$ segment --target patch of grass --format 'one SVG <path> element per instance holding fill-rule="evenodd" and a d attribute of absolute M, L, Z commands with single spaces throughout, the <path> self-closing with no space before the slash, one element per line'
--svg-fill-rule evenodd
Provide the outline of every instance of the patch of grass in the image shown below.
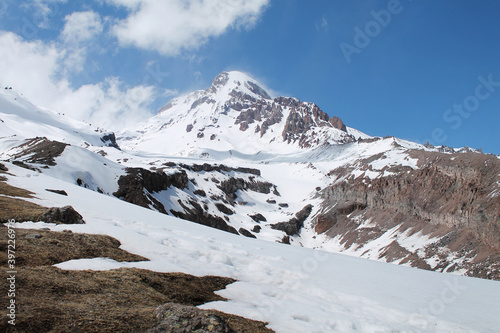
<path fill-rule="evenodd" d="M 144 261 L 148 259 L 138 255 L 132 254 L 119 248 L 121 244 L 119 241 L 109 236 L 63 232 L 55 232 L 42 230 L 16 229 L 16 266 L 33 266 L 52 265 L 73 259 L 103 257 L 107 257 L 119 261 Z M 7 256 L 7 237 L 0 238 L 0 265 L 5 267 Z M 0 226 L 1 233 L 6 235 L 6 226 Z"/>
<path fill-rule="evenodd" d="M 77 258 L 108 257 L 118 261 L 131 261 L 148 260 L 140 256 L 119 249 L 120 242 L 108 236 L 24 229 L 16 229 L 16 294 L 17 314 L 15 327 L 7 323 L 8 317 L 3 315 L 0 321 L 0 332 L 143 332 L 157 324 L 155 309 L 160 305 L 170 302 L 196 306 L 207 302 L 225 300 L 213 292 L 221 289 L 236 281 L 230 278 L 213 276 L 197 277 L 181 273 L 159 273 L 141 269 L 123 268 L 107 271 L 65 271 L 49 265 Z M 257 322 L 248 319 L 211 310 L 210 312 L 224 318 L 235 332 L 273 332 L 265 327 L 265 323 Z M 6 276 L 7 228 L 0 225 L 0 263 L 2 276 Z M 0 290 L 8 290 L 8 281 L 0 278 Z M 8 304 L 7 293 L 1 293 L 0 304 Z"/>
<path fill-rule="evenodd" d="M 9 219 L 13 219 L 18 222 L 31 221 L 40 221 L 42 214 L 46 212 L 47 208 L 41 206 L 24 200 L 15 198 L 0 196 L 0 223 L 6 223 Z"/>
<path fill-rule="evenodd" d="M 3 176 L 0 176 L 0 194 L 2 194 L 8 196 L 17 197 L 32 198 L 34 197 L 34 193 L 27 190 L 15 187 L 10 185 L 6 183 L 7 178 Z"/>

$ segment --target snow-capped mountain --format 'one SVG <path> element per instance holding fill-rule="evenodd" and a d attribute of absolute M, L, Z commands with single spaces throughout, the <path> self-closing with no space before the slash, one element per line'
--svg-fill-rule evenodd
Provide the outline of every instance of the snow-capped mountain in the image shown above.
<path fill-rule="evenodd" d="M 175 98 L 145 123 L 116 135 L 32 105 L 19 94 L 9 90 L 1 91 L 0 115 L 2 132 L 0 159 L 42 172 L 53 177 L 166 214 L 244 236 L 343 253 L 366 258 L 429 269 L 495 279 L 500 279 L 500 211 L 500 161 L 498 156 L 482 154 L 469 149 L 455 150 L 422 145 L 391 137 L 372 137 L 345 125 L 338 117 L 331 117 L 314 104 L 289 97 L 272 98 L 258 82 L 240 72 L 223 72 L 216 77 L 209 88 Z"/>
<path fill-rule="evenodd" d="M 351 258 L 323 251 L 461 275 L 500 280 L 500 156 L 483 154 L 468 148 L 431 147 L 392 137 L 372 137 L 345 125 L 339 118 L 329 116 L 313 104 L 289 97 L 272 98 L 258 82 L 237 71 L 218 74 L 210 88 L 173 99 L 147 122 L 117 134 L 33 105 L 12 89 L 0 89 L 0 185 L 7 184 L 0 197 L 22 205 L 35 204 L 47 207 L 73 205 L 88 224 L 67 226 L 44 223 L 43 216 L 19 214 L 17 209 L 0 216 L 0 221 L 15 218 L 19 228 L 42 228 L 111 235 L 120 241 L 124 249 L 140 255 L 150 261 L 120 263 L 108 258 L 81 259 L 57 264 L 61 268 L 105 270 L 127 267 L 202 275 L 222 275 L 239 280 L 220 293 L 229 300 L 202 306 L 267 322 L 274 331 L 365 331 L 494 332 L 498 326 L 496 303 L 499 293 L 498 282 L 444 275 Z M 28 193 L 21 202 L 12 187 Z"/>
<path fill-rule="evenodd" d="M 235 151 L 243 154 L 272 153 L 281 154 L 295 151 L 299 148 L 316 147 L 326 143 L 335 144 L 355 141 L 362 133 L 347 128 L 339 118 L 329 116 L 313 103 L 302 102 L 295 98 L 282 97 L 272 98 L 257 82 L 241 72 L 223 72 L 216 77 L 208 89 L 194 92 L 174 99 L 160 109 L 158 114 L 132 132 L 121 133 L 121 145 L 127 149 L 161 153 L 178 156 L 209 157 L 210 151 L 219 152 Z"/>

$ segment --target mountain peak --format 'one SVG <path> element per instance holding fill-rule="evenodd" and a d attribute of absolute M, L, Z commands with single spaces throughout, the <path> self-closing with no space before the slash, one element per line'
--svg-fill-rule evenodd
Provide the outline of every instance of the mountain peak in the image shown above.
<path fill-rule="evenodd" d="M 225 91 L 228 93 L 237 92 L 241 92 L 245 94 L 254 95 L 257 97 L 267 99 L 271 99 L 271 97 L 261 85 L 257 81 L 246 74 L 242 72 L 236 71 L 224 71 L 215 77 L 213 81 L 210 89 L 212 92 Z"/>

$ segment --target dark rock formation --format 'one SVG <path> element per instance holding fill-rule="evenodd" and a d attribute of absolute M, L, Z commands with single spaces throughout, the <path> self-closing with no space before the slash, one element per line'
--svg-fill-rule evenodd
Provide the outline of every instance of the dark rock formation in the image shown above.
<path fill-rule="evenodd" d="M 81 215 L 71 206 L 64 206 L 66 207 L 58 208 L 54 207 L 47 210 L 42 216 L 41 220 L 48 223 L 65 224 L 85 224 L 85 223 Z"/>
<path fill-rule="evenodd" d="M 116 141 L 116 138 L 115 133 L 111 133 L 104 135 L 100 138 L 101 140 L 106 146 L 115 148 L 119 150 L 121 150 L 119 146 Z"/>
<path fill-rule="evenodd" d="M 221 165 L 204 163 L 203 165 L 195 164 L 191 165 L 181 164 L 179 166 L 187 170 L 198 172 L 214 172 L 212 171 L 221 172 L 235 172 L 246 173 L 255 175 L 260 176 L 261 174 L 260 170 L 251 168 L 243 167 L 239 167 L 235 168 L 220 164 Z M 173 167 L 175 164 L 169 166 Z"/>
<path fill-rule="evenodd" d="M 0 171 L 7 172 L 8 170 L 8 169 L 4 164 L 0 163 Z"/>
<path fill-rule="evenodd" d="M 252 230 L 253 232 L 258 233 L 260 232 L 261 228 L 261 226 L 257 225 L 255 225 Z"/>
<path fill-rule="evenodd" d="M 231 215 L 235 213 L 229 208 L 223 204 L 221 203 L 215 203 L 215 207 L 216 206 L 218 210 L 227 215 Z"/>
<path fill-rule="evenodd" d="M 172 186 L 182 189 L 187 187 L 189 181 L 185 171 L 181 171 L 168 175 L 163 172 L 154 172 L 140 168 L 127 168 L 127 174 L 120 177 L 118 181 L 119 189 L 113 195 L 123 200 L 149 209 L 151 205 L 157 210 L 163 213 L 166 213 L 164 206 L 150 194 L 153 193 L 165 190 Z"/>
<path fill-rule="evenodd" d="M 51 192 L 65 196 L 68 196 L 67 192 L 63 190 L 47 189 L 45 190 Z"/>
<path fill-rule="evenodd" d="M 159 322 L 155 327 L 147 331 L 150 333 L 233 333 L 225 320 L 218 316 L 213 314 L 209 314 L 198 308 L 193 306 L 183 305 L 175 303 L 167 303 L 156 308 L 156 316 Z"/>
<path fill-rule="evenodd" d="M 462 153 L 448 154 L 419 151 L 411 151 L 410 156 L 419 160 L 417 169 L 406 167 L 386 167 L 393 175 L 373 179 L 350 177 L 345 181 L 329 186 L 320 192 L 324 200 L 324 211 L 316 217 L 316 231 L 332 237 L 340 236 L 345 248 L 361 245 L 380 236 L 385 232 L 395 227 L 401 232 L 407 230 L 412 234 L 418 232 L 442 240 L 420 251 L 418 255 L 403 248 L 395 241 L 381 254 L 390 261 L 401 259 L 417 267 L 438 270 L 448 267 L 447 271 L 462 269 L 468 270 L 468 275 L 478 274 L 478 267 L 483 267 L 485 262 L 497 262 L 498 266 L 482 274 L 491 278 L 500 278 L 500 202 L 499 187 L 497 183 L 500 172 L 500 160 L 495 156 L 473 153 Z M 463 264 L 452 267 L 446 255 L 442 255 L 441 262 L 431 268 L 423 259 L 441 255 L 444 245 L 448 251 L 455 252 L 467 260 Z M 350 168 L 338 168 L 330 174 L 338 178 L 350 173 Z M 359 216 L 364 220 L 371 219 L 370 226 L 360 228 L 355 220 Z M 376 156 L 370 160 L 384 157 Z"/>
<path fill-rule="evenodd" d="M 206 197 L 206 193 L 205 191 L 201 189 L 198 189 L 193 192 L 196 195 L 203 196 L 201 197 Z"/>
<path fill-rule="evenodd" d="M 233 202 L 237 197 L 236 191 L 241 190 L 249 190 L 260 193 L 268 194 L 271 192 L 271 188 L 276 187 L 272 184 L 267 182 L 255 181 L 247 181 L 241 178 L 236 178 L 232 177 L 227 180 L 223 181 L 218 187 L 225 193 L 228 201 Z"/>
<path fill-rule="evenodd" d="M 287 235 L 291 236 L 293 235 L 297 235 L 302 227 L 304 222 L 311 213 L 313 206 L 309 204 L 309 205 L 305 206 L 302 210 L 295 214 L 295 217 L 286 222 L 282 222 L 274 224 L 270 224 L 272 229 L 280 230 L 284 231 Z"/>
<path fill-rule="evenodd" d="M 256 236 L 254 235 L 249 231 L 243 228 L 240 228 L 238 231 L 240 234 L 246 237 L 252 238 L 256 238 Z"/>
<path fill-rule="evenodd" d="M 171 210 L 170 213 L 175 216 L 179 218 L 214 228 L 236 234 L 239 234 L 234 227 L 230 226 L 220 217 L 211 215 L 206 212 L 201 205 L 196 202 L 192 201 L 188 202 L 190 206 L 185 205 L 180 199 L 178 202 L 184 210 L 184 212 L 175 211 Z"/>
<path fill-rule="evenodd" d="M 50 166 L 56 166 L 55 158 L 61 155 L 68 144 L 63 143 L 56 141 L 51 141 L 44 137 L 37 137 L 32 139 L 28 139 L 25 143 L 17 147 L 21 152 L 15 155 L 13 159 L 20 160 L 23 162 L 31 163 L 44 164 Z"/>
<path fill-rule="evenodd" d="M 267 222 L 267 220 L 262 214 L 258 213 L 257 214 L 251 215 L 250 216 L 254 221 L 259 223 L 262 222 Z"/>

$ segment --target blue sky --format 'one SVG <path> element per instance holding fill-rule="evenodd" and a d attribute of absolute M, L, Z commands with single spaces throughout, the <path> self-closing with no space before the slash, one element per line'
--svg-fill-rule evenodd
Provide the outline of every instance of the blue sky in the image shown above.
<path fill-rule="evenodd" d="M 175 95 L 209 86 L 215 76 L 223 70 L 238 70 L 246 72 L 277 93 L 317 103 L 327 114 L 339 116 L 348 125 L 372 135 L 391 135 L 410 140 L 459 147 L 466 145 L 500 155 L 500 19 L 500 2 L 494 0 L 470 1 L 392 0 L 388 1 L 290 0 L 149 1 L 145 0 L 36 0 L 23 2 L 4 0 L 0 7 L 0 83 L 13 86 L 37 104 L 61 111 L 80 119 L 86 118 L 112 128 L 132 124 L 150 115 Z"/>

